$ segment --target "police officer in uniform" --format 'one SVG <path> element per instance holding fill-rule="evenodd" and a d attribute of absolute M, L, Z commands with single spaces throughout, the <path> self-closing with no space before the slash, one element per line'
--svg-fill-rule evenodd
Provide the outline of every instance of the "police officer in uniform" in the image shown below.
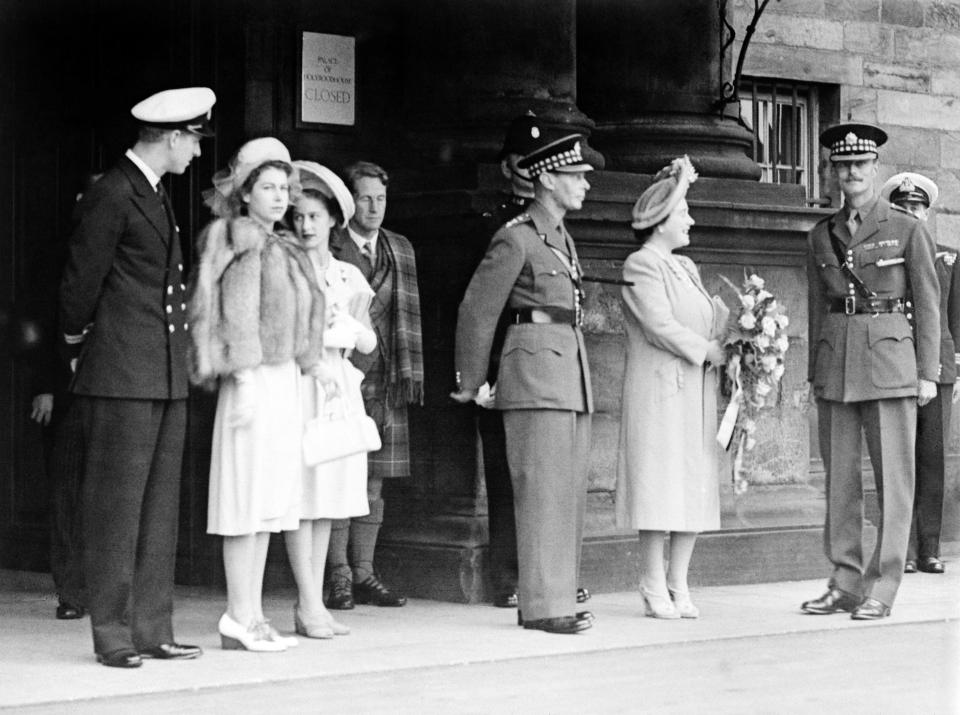
<path fill-rule="evenodd" d="M 544 131 L 538 139 L 537 148 L 518 163 L 534 180 L 535 202 L 495 234 L 486 255 L 474 274 L 459 310 L 455 354 L 458 389 L 451 397 L 461 403 L 472 401 L 486 380 L 497 323 L 505 306 L 509 308 L 509 322 L 497 376 L 496 407 L 503 411 L 508 459 L 514 492 L 519 563 L 519 602 L 523 627 L 554 633 L 576 633 L 591 626 L 592 615 L 587 612 L 576 613 L 576 591 L 590 445 L 591 386 L 581 324 L 582 275 L 574 244 L 562 223 L 567 211 L 580 209 L 589 186 L 585 173 L 593 168 L 584 159 L 585 138 L 576 134 L 560 137 Z"/>
<path fill-rule="evenodd" d="M 957 261 L 957 253 L 945 246 L 937 245 L 935 263 L 940 292 L 940 358 L 936 397 L 918 410 L 916 458 L 916 484 L 912 523 L 905 572 L 912 573 L 918 570 L 930 573 L 944 573 L 944 564 L 939 558 L 945 475 L 945 443 L 948 436 L 952 405 L 960 396 L 960 385 L 957 381 L 957 348 L 954 336 L 960 336 L 960 265 Z M 925 222 L 940 190 L 932 180 L 918 173 L 904 172 L 891 177 L 882 187 L 881 196 Z"/>
<path fill-rule="evenodd" d="M 834 566 L 825 595 L 803 603 L 801 609 L 810 615 L 849 612 L 854 620 L 872 620 L 889 616 L 903 573 L 912 512 L 917 409 L 936 396 L 940 336 L 939 297 L 932 242 L 922 222 L 892 206 L 877 195 L 878 147 L 886 141 L 886 133 L 871 124 L 846 123 L 827 128 L 819 138 L 829 152 L 846 203 L 841 210 L 818 223 L 809 233 L 809 275 L 810 375 L 818 405 L 820 447 L 826 471 L 825 553 Z M 874 554 L 866 561 L 863 552 L 863 489 L 860 465 L 862 433 L 867 439 L 881 511 Z"/>
<path fill-rule="evenodd" d="M 200 151 L 200 138 L 213 135 L 209 122 L 216 95 L 206 87 L 162 91 L 138 103 L 130 112 L 141 125 L 136 143 L 84 196 L 78 206 L 60 291 L 60 311 L 65 347 L 74 375 L 70 388 L 80 412 L 86 449 L 83 512 L 87 596 L 97 660 L 108 667 L 139 668 L 143 658 L 188 659 L 201 655 L 199 647 L 175 643 L 172 630 L 173 586 L 182 456 L 186 422 L 188 326 L 185 315 L 185 291 L 179 229 L 160 179 L 167 173 L 182 174 Z"/>

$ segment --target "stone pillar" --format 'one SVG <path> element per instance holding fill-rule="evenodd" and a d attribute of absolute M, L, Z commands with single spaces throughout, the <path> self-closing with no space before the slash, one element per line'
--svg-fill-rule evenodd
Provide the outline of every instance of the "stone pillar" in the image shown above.
<path fill-rule="evenodd" d="M 511 119 L 529 110 L 588 134 L 594 124 L 576 107 L 576 0 L 472 0 L 422 0 L 404 4 L 405 34 L 405 122 L 412 149 L 418 160 L 430 165 L 494 160 L 502 142 L 503 130 Z"/>
<path fill-rule="evenodd" d="M 589 134 L 593 124 L 575 105 L 576 81 L 575 0 L 420 0 L 400 6 L 403 90 L 402 123 L 406 145 L 397 151 L 403 166 L 392 186 L 387 225 L 408 235 L 417 252 L 422 312 L 426 385 L 425 407 L 411 409 L 412 477 L 386 484 L 387 515 L 376 560 L 387 580 L 415 596 L 472 601 L 484 597 L 484 557 L 488 539 L 482 468 L 473 409 L 453 404 L 448 395 L 454 388 L 454 336 L 459 300 L 494 231 L 481 213 L 496 206 L 506 185 L 496 166 L 505 128 L 513 118 L 531 109 L 548 123 Z"/>
<path fill-rule="evenodd" d="M 721 25 L 717 0 L 645 0 L 631 3 L 620 0 L 577 0 L 577 32 L 578 102 L 598 122 L 592 143 L 606 155 L 609 169 L 652 174 L 677 156 L 688 153 L 702 176 L 757 180 L 761 170 L 749 157 L 751 134 L 736 121 L 734 104 L 725 115 L 715 108 L 722 82 L 730 79 L 730 54 L 721 59 Z"/>

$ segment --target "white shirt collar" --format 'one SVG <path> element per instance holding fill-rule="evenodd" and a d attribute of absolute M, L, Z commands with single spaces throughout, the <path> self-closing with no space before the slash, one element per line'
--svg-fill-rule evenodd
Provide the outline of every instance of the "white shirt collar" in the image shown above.
<path fill-rule="evenodd" d="M 371 256 L 376 256 L 377 238 L 369 239 L 356 232 L 352 227 L 348 225 L 347 229 L 350 236 L 357 246 L 357 248 L 362 250 L 363 246 L 369 241 L 370 245 L 370 252 Z"/>
<path fill-rule="evenodd" d="M 150 184 L 152 188 L 156 191 L 158 185 L 161 179 L 145 162 L 130 149 L 127 149 L 125 156 L 131 160 L 141 171 Z"/>

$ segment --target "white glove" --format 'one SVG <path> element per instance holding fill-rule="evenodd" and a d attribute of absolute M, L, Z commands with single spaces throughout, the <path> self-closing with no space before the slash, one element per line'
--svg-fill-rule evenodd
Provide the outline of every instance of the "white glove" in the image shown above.
<path fill-rule="evenodd" d="M 244 427 L 252 422 L 256 409 L 256 393 L 252 375 L 249 371 L 244 370 L 234 374 L 233 378 L 236 386 L 236 398 L 229 416 L 229 425 L 234 428 Z"/>
<path fill-rule="evenodd" d="M 485 382 L 479 389 L 476 396 L 473 399 L 476 404 L 485 409 L 492 409 L 495 403 L 496 389 L 496 384 L 491 388 L 489 383 Z"/>
<path fill-rule="evenodd" d="M 336 397 L 339 393 L 339 388 L 337 380 L 337 372 L 329 364 L 324 361 L 320 361 L 311 366 L 308 372 L 317 382 L 319 386 L 328 400 Z"/>

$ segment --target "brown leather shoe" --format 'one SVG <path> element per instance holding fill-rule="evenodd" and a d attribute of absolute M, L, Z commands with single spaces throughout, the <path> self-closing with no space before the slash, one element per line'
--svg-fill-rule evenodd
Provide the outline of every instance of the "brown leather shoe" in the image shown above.
<path fill-rule="evenodd" d="M 842 612 L 853 612 L 860 604 L 860 600 L 855 595 L 832 586 L 828 591 L 819 598 L 804 602 L 801 606 L 801 610 L 806 614 L 819 615 L 825 615 Z"/>
<path fill-rule="evenodd" d="M 918 565 L 919 570 L 928 573 L 940 574 L 944 573 L 945 569 L 943 562 L 938 557 L 929 556 L 921 559 Z"/>
<path fill-rule="evenodd" d="M 152 658 L 166 660 L 185 660 L 197 658 L 202 654 L 202 650 L 199 646 L 180 644 L 172 642 L 160 644 L 147 648 L 140 649 L 139 653 L 142 659 Z"/>
<path fill-rule="evenodd" d="M 339 610 L 352 610 L 355 606 L 353 595 L 353 587 L 352 578 L 348 575 L 337 573 L 333 573 L 331 577 L 329 594 L 325 604 L 328 609 Z"/>
<path fill-rule="evenodd" d="M 500 608 L 516 608 L 518 605 L 518 597 L 516 591 L 504 591 L 496 594 L 493 599 L 493 606 Z"/>
<path fill-rule="evenodd" d="M 591 611 L 585 610 L 576 612 L 576 618 L 579 620 L 584 620 L 592 623 L 595 619 L 594 615 Z M 522 614 L 522 611 L 518 609 L 517 622 L 517 626 L 524 626 L 525 624 Z"/>
<path fill-rule="evenodd" d="M 390 591 L 379 579 L 376 575 L 371 575 L 362 581 L 353 584 L 353 599 L 358 604 L 372 604 L 383 607 L 400 607 L 405 605 L 407 600 L 404 595 Z"/>
<path fill-rule="evenodd" d="M 525 621 L 522 626 L 526 629 L 539 630 L 550 633 L 565 634 L 574 634 L 590 628 L 592 625 L 592 621 L 585 619 L 580 619 L 575 616 L 565 616 L 561 617 L 540 619 Z"/>
<path fill-rule="evenodd" d="M 578 587 L 576 594 L 576 603 L 584 603 L 590 599 L 591 597 L 589 590 L 583 587 Z"/>
<path fill-rule="evenodd" d="M 122 648 L 109 653 L 96 655 L 97 662 L 109 667 L 124 668 L 136 668 L 141 667 L 142 663 L 141 655 L 131 648 Z"/>
<path fill-rule="evenodd" d="M 851 614 L 851 619 L 856 620 L 877 620 L 889 616 L 891 611 L 890 607 L 875 599 L 867 597 Z"/>
<path fill-rule="evenodd" d="M 916 573 L 918 569 L 917 568 L 917 561 L 910 559 L 905 562 L 904 569 L 904 573 Z"/>

